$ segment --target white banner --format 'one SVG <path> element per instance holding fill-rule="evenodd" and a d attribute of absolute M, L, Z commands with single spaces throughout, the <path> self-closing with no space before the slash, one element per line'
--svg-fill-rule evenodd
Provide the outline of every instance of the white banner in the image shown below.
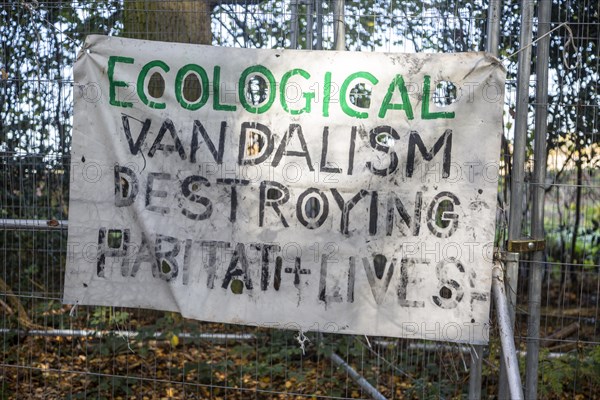
<path fill-rule="evenodd" d="M 505 72 L 499 61 L 483 53 L 441 54 L 404 54 L 240 49 L 131 40 L 113 37 L 89 36 L 75 66 L 75 111 L 72 153 L 68 250 L 64 302 L 75 304 L 126 306 L 178 311 L 186 317 L 210 321 L 346 333 L 487 343 L 492 257 Z"/>

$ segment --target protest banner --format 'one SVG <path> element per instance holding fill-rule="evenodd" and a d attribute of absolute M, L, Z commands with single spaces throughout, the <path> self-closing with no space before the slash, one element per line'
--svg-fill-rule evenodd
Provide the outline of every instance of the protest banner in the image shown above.
<path fill-rule="evenodd" d="M 186 317 L 210 321 L 346 333 L 486 343 L 490 301 L 491 273 L 505 72 L 499 61 L 484 53 L 408 54 L 239 49 L 155 42 L 90 35 L 75 65 L 75 109 L 72 151 L 68 250 L 64 299 L 65 303 L 140 307 L 181 312 Z"/>

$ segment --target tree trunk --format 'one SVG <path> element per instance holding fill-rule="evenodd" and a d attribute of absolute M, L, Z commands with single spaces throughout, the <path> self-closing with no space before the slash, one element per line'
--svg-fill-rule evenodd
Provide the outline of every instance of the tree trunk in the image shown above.
<path fill-rule="evenodd" d="M 162 1 L 124 0 L 124 31 L 127 36 L 132 38 L 173 42 L 200 44 L 211 44 L 212 40 L 211 23 L 211 14 L 213 2 L 209 0 L 178 0 Z"/>

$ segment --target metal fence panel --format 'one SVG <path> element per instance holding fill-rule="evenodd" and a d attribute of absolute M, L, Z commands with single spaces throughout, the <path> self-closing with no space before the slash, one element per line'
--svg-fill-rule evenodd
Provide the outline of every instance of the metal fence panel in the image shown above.
<path fill-rule="evenodd" d="M 212 2 L 184 0 L 146 1 L 122 0 L 69 1 L 19 1 L 0 1 L 0 296 L 2 348 L 0 394 L 5 398 L 370 398 L 374 392 L 355 381 L 358 375 L 387 398 L 467 398 L 471 348 L 467 346 L 435 342 L 315 333 L 188 321 L 172 313 L 116 307 L 73 307 L 60 304 L 67 247 L 63 221 L 68 220 L 68 190 L 70 175 L 95 173 L 82 167 L 70 170 L 69 148 L 72 119 L 72 64 L 87 33 L 242 47 L 334 48 L 334 2 L 237 0 Z M 598 48 L 599 8 L 593 0 L 553 0 L 551 28 L 567 23 L 551 35 L 549 83 L 549 158 L 545 189 L 545 218 L 546 246 L 542 289 L 539 396 L 543 398 L 575 397 L 598 398 L 600 354 L 599 307 L 600 291 L 600 192 L 598 172 Z M 347 1 L 345 7 L 346 49 L 362 51 L 481 51 L 485 43 L 487 2 L 436 0 L 412 2 L 390 1 Z M 515 103 L 516 56 L 519 46 L 519 1 L 504 1 L 501 26 L 500 55 L 509 71 L 506 102 L 506 138 L 500 172 L 497 245 L 504 248 L 507 237 L 507 220 Z M 519 271 L 515 340 L 523 362 L 526 342 L 527 279 L 534 264 L 525 257 Z M 493 323 L 490 344 L 484 350 L 483 397 L 493 397 L 498 389 L 499 339 Z M 528 234 L 531 209 L 532 171 L 529 162 L 524 184 L 524 234 Z M 533 121 L 531 112 L 526 122 L 531 137 Z"/>

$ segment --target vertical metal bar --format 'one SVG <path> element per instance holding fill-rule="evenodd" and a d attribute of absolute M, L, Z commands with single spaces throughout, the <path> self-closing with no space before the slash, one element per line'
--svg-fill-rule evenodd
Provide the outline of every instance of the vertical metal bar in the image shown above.
<path fill-rule="evenodd" d="M 501 399 L 510 399 L 508 391 L 507 376 L 507 372 L 505 362 L 503 357 L 501 357 L 500 362 L 500 374 L 499 379 L 500 385 L 498 393 L 498 397 Z M 505 271 L 512 270 L 518 271 L 519 261 L 519 254 L 512 252 L 502 252 L 502 258 L 504 262 L 505 267 Z M 512 325 L 510 326 L 514 327 L 514 309 L 511 317 Z M 506 289 L 507 291 L 511 288 L 507 287 Z M 510 301 L 509 303 L 509 312 L 510 310 Z M 501 351 L 504 352 L 503 348 Z M 508 298 L 510 299 L 510 295 Z"/>
<path fill-rule="evenodd" d="M 313 49 L 313 43 L 314 35 L 313 26 L 314 20 L 313 16 L 314 0 L 308 0 L 306 4 L 306 19 L 307 23 L 306 30 L 306 49 L 311 50 Z"/>
<path fill-rule="evenodd" d="M 522 217 L 524 186 L 524 171 L 528 114 L 529 88 L 531 55 L 532 27 L 534 0 L 521 0 L 522 9 L 520 42 L 518 58 L 516 102 L 515 135 L 514 140 L 513 161 L 511 181 L 510 211 L 508 233 L 508 240 L 516 240 L 522 236 Z M 511 286 L 511 292 L 508 291 L 511 309 L 511 315 L 514 314 L 514 297 L 516 297 L 517 281 L 517 271 L 508 271 L 507 284 Z"/>
<path fill-rule="evenodd" d="M 344 0 L 334 0 L 334 49 L 341 51 L 345 50 L 345 22 L 344 24 L 345 16 L 345 12 L 344 8 L 345 2 Z"/>
<path fill-rule="evenodd" d="M 290 31 L 291 29 L 290 36 L 290 49 L 297 49 L 298 45 L 299 26 L 298 25 L 298 0 L 290 0 Z"/>
<path fill-rule="evenodd" d="M 534 164 L 533 193 L 533 200 L 531 230 L 534 239 L 544 239 L 544 209 L 545 191 L 544 186 L 546 171 L 546 141 L 548 108 L 547 106 L 550 35 L 545 36 L 550 29 L 550 23 L 552 4 L 552 0 L 540 0 L 538 11 L 538 27 L 537 34 L 540 39 L 537 44 L 536 57 L 536 90 L 535 123 Z M 539 351 L 541 293 L 544 255 L 544 251 L 536 251 L 533 256 L 529 274 L 528 299 L 528 322 L 526 372 L 526 398 L 531 399 L 537 399 Z"/>
<path fill-rule="evenodd" d="M 316 50 L 322 50 L 323 34 L 323 7 L 322 0 L 316 0 L 316 19 L 317 17 L 316 26 L 317 31 L 316 36 Z"/>
<path fill-rule="evenodd" d="M 488 22 L 487 26 L 486 43 L 486 51 L 491 54 L 497 57 L 499 53 L 500 23 L 502 4 L 502 0 L 490 0 L 487 18 Z M 468 398 L 471 400 L 477 400 L 482 398 L 482 362 L 484 346 L 476 345 L 471 348 L 471 358 L 469 384 L 469 394 Z"/>
<path fill-rule="evenodd" d="M 478 400 L 482 398 L 481 392 L 482 382 L 482 364 L 483 350 L 484 346 L 480 345 L 473 345 L 470 350 L 471 358 L 470 370 L 469 383 L 469 391 L 468 400 Z"/>
<path fill-rule="evenodd" d="M 518 362 L 514 340 L 513 324 L 509 317 L 509 306 L 505 289 L 504 281 L 504 275 L 500 264 L 498 261 L 492 270 L 492 291 L 496 307 L 503 357 L 507 372 L 508 387 L 511 400 L 519 400 L 523 399 L 523 394 L 521 384 L 521 380 L 518 367 Z"/>
<path fill-rule="evenodd" d="M 503 3 L 502 0 L 490 0 L 487 17 L 488 21 L 486 39 L 486 51 L 497 57 L 499 53 L 500 25 L 500 21 L 502 8 Z"/>
<path fill-rule="evenodd" d="M 522 220 L 524 185 L 524 172 L 528 116 L 529 85 L 530 75 L 532 30 L 535 0 L 521 0 L 521 28 L 519 46 L 517 74 L 516 109 L 514 146 L 513 150 L 508 237 L 509 241 L 519 239 L 522 235 Z M 508 313 L 513 326 L 515 320 L 516 296 L 518 285 L 518 263 L 507 267 L 505 281 L 509 304 Z M 508 399 L 506 381 L 507 375 L 506 366 L 501 359 L 499 394 L 500 399 Z"/>

